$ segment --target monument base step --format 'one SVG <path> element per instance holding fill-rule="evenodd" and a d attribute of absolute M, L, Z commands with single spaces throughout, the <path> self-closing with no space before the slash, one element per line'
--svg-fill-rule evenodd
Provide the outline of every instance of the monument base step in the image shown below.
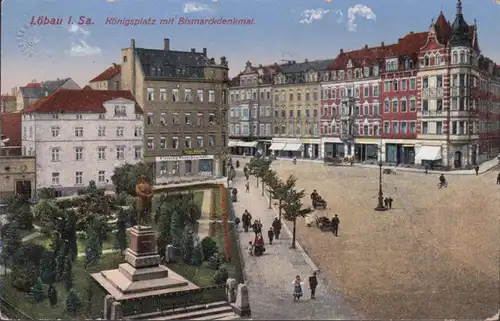
<path fill-rule="evenodd" d="M 227 301 L 220 301 L 218 302 L 189 306 L 185 308 L 179 308 L 171 310 L 167 310 L 160 312 L 143 314 L 127 317 L 127 319 L 144 319 L 161 321 L 174 320 L 232 320 L 239 319 L 239 316 L 233 312 L 233 308 Z"/>

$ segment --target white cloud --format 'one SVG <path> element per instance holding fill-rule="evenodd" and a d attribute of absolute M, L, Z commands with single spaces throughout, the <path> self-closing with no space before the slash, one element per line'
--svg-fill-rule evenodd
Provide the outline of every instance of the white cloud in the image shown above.
<path fill-rule="evenodd" d="M 191 13 L 207 11 L 211 11 L 212 9 L 207 5 L 194 2 L 189 2 L 184 4 L 183 11 L 185 13 Z"/>
<path fill-rule="evenodd" d="M 348 31 L 355 32 L 357 28 L 357 26 L 356 21 L 357 17 L 363 18 L 369 20 L 376 21 L 376 16 L 372 9 L 364 5 L 360 4 L 356 4 L 356 5 L 348 9 L 348 18 L 347 27 Z"/>
<path fill-rule="evenodd" d="M 80 39 L 79 44 L 73 44 L 68 54 L 71 56 L 77 57 L 88 56 L 96 55 L 100 55 L 102 51 L 99 47 L 93 47 L 89 45 L 84 41 Z"/>
<path fill-rule="evenodd" d="M 71 33 L 85 36 L 89 36 L 90 34 L 91 33 L 87 30 L 86 30 L 78 25 L 74 24 L 73 24 L 69 27 L 68 31 Z"/>
<path fill-rule="evenodd" d="M 307 9 L 302 12 L 301 15 L 304 18 L 299 21 L 299 22 L 303 24 L 311 24 L 313 21 L 317 20 L 321 20 L 324 16 L 330 12 L 330 10 L 328 9 L 318 8 L 316 9 Z"/>

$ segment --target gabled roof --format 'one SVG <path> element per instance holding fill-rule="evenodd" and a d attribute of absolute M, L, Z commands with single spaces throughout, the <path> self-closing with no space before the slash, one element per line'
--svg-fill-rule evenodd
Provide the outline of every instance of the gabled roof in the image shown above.
<path fill-rule="evenodd" d="M 5 146 L 21 146 L 21 113 L 17 112 L 15 113 L 4 113 L 0 114 L 0 118 L 2 133 L 0 133 L 10 140 L 5 142 Z"/>
<path fill-rule="evenodd" d="M 428 32 L 422 32 L 416 33 L 410 32 L 410 33 L 399 39 L 396 47 L 395 52 L 398 56 L 412 56 L 418 54 L 420 50 L 425 44 L 428 36 Z"/>
<path fill-rule="evenodd" d="M 114 76 L 118 75 L 121 71 L 121 65 L 115 64 L 113 64 L 113 65 L 97 76 L 88 82 L 90 82 L 107 81 L 112 79 Z"/>
<path fill-rule="evenodd" d="M 62 86 L 72 78 L 65 78 L 63 79 L 50 80 L 39 83 L 29 83 L 24 87 L 19 88 L 24 99 L 40 99 L 44 97 L 48 94 L 50 94 Z"/>
<path fill-rule="evenodd" d="M 262 67 L 263 75 L 263 83 L 266 84 L 271 84 L 273 81 L 274 75 L 281 71 L 281 66 L 276 63 L 274 64 L 269 65 L 261 66 L 263 65 L 255 66 L 251 66 L 252 73 L 257 73 Z M 249 74 L 244 71 L 241 71 L 237 76 L 233 77 L 230 81 L 230 86 L 232 87 L 236 87 L 240 85 L 240 78 L 242 75 Z"/>
<path fill-rule="evenodd" d="M 185 78 L 191 78 L 204 79 L 204 71 L 202 68 L 209 65 L 209 60 L 203 53 L 195 52 L 176 51 L 170 50 L 166 51 L 162 49 L 154 49 L 136 48 L 135 52 L 142 66 L 145 77 L 163 77 L 174 78 L 178 77 Z M 159 67 L 163 68 L 163 75 L 155 75 L 152 71 L 152 67 Z M 179 67 L 188 68 L 187 74 L 179 74 Z"/>
<path fill-rule="evenodd" d="M 66 79 L 61 79 L 45 81 L 41 84 L 43 89 L 49 93 L 49 94 L 53 92 L 62 86 L 68 81 L 71 79 L 69 78 L 64 78 Z"/>
<path fill-rule="evenodd" d="M 1 97 L 0 95 L 0 100 L 3 101 L 16 101 L 16 97 L 11 95 L 2 95 Z"/>
<path fill-rule="evenodd" d="M 20 87 L 20 92 L 24 99 L 39 99 L 45 96 L 45 90 L 41 87 Z"/>
<path fill-rule="evenodd" d="M 25 85 L 27 86 L 24 87 L 31 88 L 40 88 L 42 87 L 41 83 L 32 82 Z"/>
<path fill-rule="evenodd" d="M 135 113 L 143 113 L 142 109 L 137 103 L 130 91 L 91 90 L 82 90 L 58 89 L 53 93 L 46 97 L 32 104 L 26 109 L 25 108 L 24 113 L 59 113 L 63 112 L 74 113 L 105 113 L 106 111 L 103 105 L 107 101 L 121 98 L 130 100 L 135 102 Z"/>
<path fill-rule="evenodd" d="M 319 60 L 309 61 L 298 63 L 292 62 L 294 63 L 288 63 L 281 65 L 281 72 L 285 74 L 290 73 L 297 73 L 306 72 L 310 70 L 320 71 L 325 70 L 327 69 L 330 64 L 333 60 L 332 59 L 329 59 L 325 60 Z"/>
<path fill-rule="evenodd" d="M 333 61 L 328 67 L 329 70 L 334 70 L 347 68 L 346 67 L 350 59 L 354 67 L 361 67 L 365 63 L 372 65 L 377 65 L 380 61 L 384 60 L 386 56 L 394 56 L 398 49 L 398 44 L 392 44 L 390 45 L 383 45 L 375 47 L 369 47 L 365 46 L 365 48 L 357 50 L 346 52 L 341 52 Z"/>

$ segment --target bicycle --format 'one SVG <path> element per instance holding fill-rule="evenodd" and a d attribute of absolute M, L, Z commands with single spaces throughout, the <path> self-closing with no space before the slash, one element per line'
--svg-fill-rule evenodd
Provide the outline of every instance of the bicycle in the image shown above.
<path fill-rule="evenodd" d="M 448 184 L 447 182 L 442 183 L 440 182 L 437 183 L 437 188 L 440 189 L 444 187 L 445 188 L 447 188 Z"/>

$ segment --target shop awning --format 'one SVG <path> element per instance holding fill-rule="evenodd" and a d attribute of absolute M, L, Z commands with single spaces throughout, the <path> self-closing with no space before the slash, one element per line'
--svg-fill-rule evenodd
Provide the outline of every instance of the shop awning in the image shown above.
<path fill-rule="evenodd" d="M 441 147 L 437 146 L 422 146 L 418 152 L 415 158 L 423 160 L 428 160 L 432 161 L 441 159 Z"/>
<path fill-rule="evenodd" d="M 228 143 L 228 147 L 234 147 L 238 146 L 237 143 L 239 142 L 236 140 L 229 140 Z"/>
<path fill-rule="evenodd" d="M 283 150 L 288 151 L 298 151 L 302 148 L 302 144 L 300 143 L 286 143 L 285 148 L 284 146 Z"/>
<path fill-rule="evenodd" d="M 271 150 L 279 150 L 277 151 L 283 150 L 283 149 L 286 145 L 286 143 L 272 143 L 272 145 L 268 148 Z"/>
<path fill-rule="evenodd" d="M 240 143 L 239 141 L 237 146 L 242 147 L 251 147 L 253 148 L 257 146 L 258 142 L 254 141 L 255 142 L 245 142 L 241 141 Z"/>

